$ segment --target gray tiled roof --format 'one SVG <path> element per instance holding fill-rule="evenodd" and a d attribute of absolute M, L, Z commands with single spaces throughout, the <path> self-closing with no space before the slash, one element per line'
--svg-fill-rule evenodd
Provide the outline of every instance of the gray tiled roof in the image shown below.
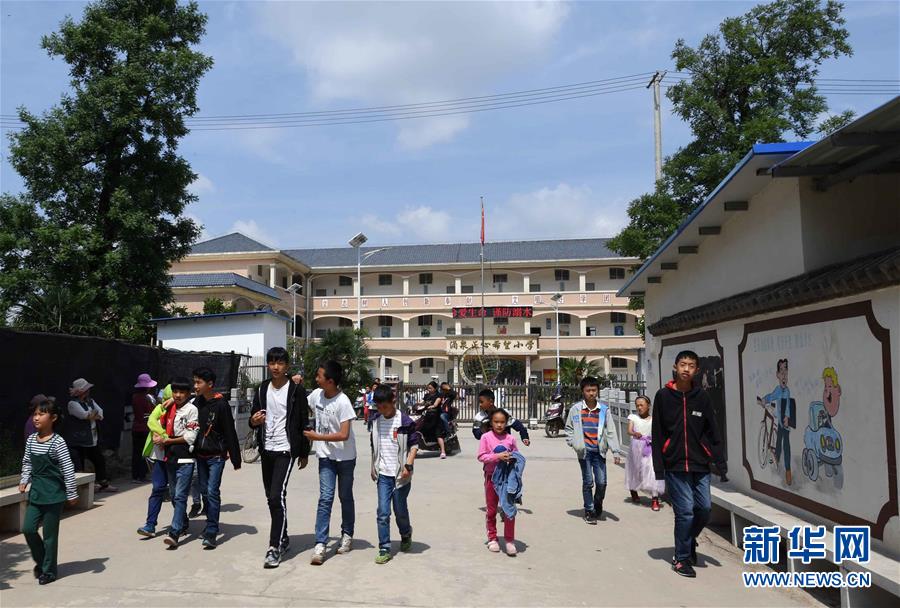
<path fill-rule="evenodd" d="M 890 249 L 825 267 L 772 284 L 696 307 L 662 318 L 647 328 L 650 333 L 657 336 L 778 311 L 854 295 L 900 284 L 900 246 Z"/>
<path fill-rule="evenodd" d="M 606 238 L 591 239 L 550 240 L 503 242 L 489 242 L 485 244 L 485 260 L 492 262 L 571 260 L 592 260 L 622 257 L 608 249 Z M 388 246 L 363 261 L 364 266 L 471 263 L 478 263 L 480 259 L 480 243 L 462 243 L 458 244 L 437 244 Z M 341 248 L 295 249 L 284 250 L 285 254 L 312 268 L 335 267 L 351 267 L 357 264 L 357 253 L 352 247 Z M 374 246 L 362 248 L 362 254 L 382 248 Z"/>
<path fill-rule="evenodd" d="M 237 232 L 198 243 L 193 246 L 191 253 L 197 254 L 269 251 L 274 251 L 273 249 L 254 240 L 240 233 Z"/>
<path fill-rule="evenodd" d="M 170 276 L 170 287 L 175 288 L 202 287 L 226 287 L 235 286 L 275 298 L 279 297 L 277 292 L 272 288 L 237 274 L 236 273 L 206 273 L 178 274 Z"/>

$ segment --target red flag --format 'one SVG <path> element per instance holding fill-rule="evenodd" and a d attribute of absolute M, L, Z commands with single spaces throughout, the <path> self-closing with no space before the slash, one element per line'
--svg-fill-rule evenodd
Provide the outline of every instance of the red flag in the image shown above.
<path fill-rule="evenodd" d="M 485 240 L 485 220 L 484 209 L 483 198 L 481 204 L 481 243 L 483 247 Z"/>

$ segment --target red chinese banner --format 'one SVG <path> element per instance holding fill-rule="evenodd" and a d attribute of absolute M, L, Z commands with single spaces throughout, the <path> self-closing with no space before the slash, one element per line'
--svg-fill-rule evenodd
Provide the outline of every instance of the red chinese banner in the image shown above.
<path fill-rule="evenodd" d="M 533 307 L 529 306 L 501 307 L 488 306 L 483 308 L 479 307 L 453 307 L 452 312 L 453 318 L 492 318 L 496 317 L 505 318 L 529 318 L 533 317 Z"/>

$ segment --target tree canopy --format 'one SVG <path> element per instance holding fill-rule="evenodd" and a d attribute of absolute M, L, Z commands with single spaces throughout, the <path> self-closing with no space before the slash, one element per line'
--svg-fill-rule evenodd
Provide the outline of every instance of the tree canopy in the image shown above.
<path fill-rule="evenodd" d="M 183 119 L 198 111 L 196 95 L 201 76 L 212 67 L 212 59 L 194 49 L 205 32 L 206 17 L 194 2 L 180 4 L 175 0 L 101 0 L 88 5 L 78 23 L 67 17 L 57 31 L 43 38 L 41 45 L 51 57 L 63 59 L 69 66 L 71 91 L 64 93 L 58 104 L 39 117 L 22 106 L 17 113 L 26 127 L 10 135 L 10 161 L 25 183 L 25 192 L 18 196 L 4 195 L 0 202 L 0 312 L 23 325 L 42 323 L 26 300 L 32 294 L 49 300 L 75 294 L 82 315 L 58 314 L 54 330 L 73 333 L 94 333 L 143 341 L 150 331 L 149 317 L 163 314 L 172 297 L 168 276 L 170 264 L 187 254 L 200 229 L 182 213 L 195 198 L 187 188 L 196 178 L 187 161 L 178 154 L 178 141 L 189 132 Z M 56 305 L 57 314 L 73 307 Z"/>

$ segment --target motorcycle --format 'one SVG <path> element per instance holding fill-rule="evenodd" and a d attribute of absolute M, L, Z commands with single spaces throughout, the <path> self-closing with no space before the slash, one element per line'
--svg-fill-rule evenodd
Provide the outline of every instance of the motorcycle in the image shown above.
<path fill-rule="evenodd" d="M 554 438 L 559 436 L 565 425 L 567 412 L 560 396 L 555 396 L 548 406 L 544 416 L 545 431 L 546 437 Z"/>
<path fill-rule="evenodd" d="M 410 418 L 414 421 L 420 436 L 419 449 L 425 451 L 439 451 L 440 447 L 436 437 L 432 433 L 429 437 L 423 430 L 426 426 L 426 416 L 432 416 L 439 418 L 439 411 L 435 410 L 429 411 L 429 403 L 425 402 L 421 402 L 414 405 L 409 413 Z M 445 449 L 448 454 L 461 452 L 461 447 L 458 435 L 458 426 L 455 418 L 451 418 L 449 425 L 449 431 L 444 438 Z M 439 420 L 431 424 L 437 425 L 442 423 Z"/>

